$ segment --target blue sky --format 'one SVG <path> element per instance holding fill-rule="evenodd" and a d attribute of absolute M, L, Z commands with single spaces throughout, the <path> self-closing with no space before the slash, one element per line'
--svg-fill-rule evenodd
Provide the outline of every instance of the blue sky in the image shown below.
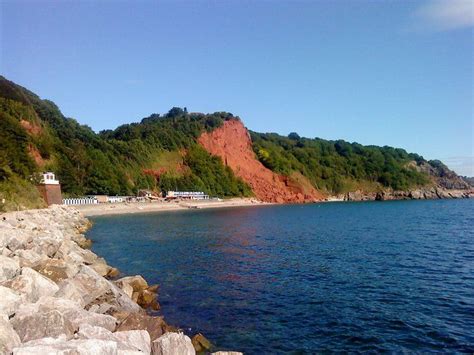
<path fill-rule="evenodd" d="M 295 131 L 303 136 L 354 141 L 364 144 L 391 145 L 419 153 L 428 159 L 441 159 L 461 174 L 474 175 L 473 129 L 473 0 L 381 1 L 142 1 L 0 1 L 0 71 L 2 75 L 57 103 L 64 114 L 92 127 L 96 131 L 139 120 L 152 113 L 165 113 L 173 106 L 187 107 L 189 111 L 210 112 L 225 110 L 240 116 L 248 128 L 256 131 L 286 134 Z"/>

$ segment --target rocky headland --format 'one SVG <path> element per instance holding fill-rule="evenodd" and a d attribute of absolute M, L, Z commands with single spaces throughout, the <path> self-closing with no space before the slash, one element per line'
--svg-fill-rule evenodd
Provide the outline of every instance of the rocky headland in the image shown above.
<path fill-rule="evenodd" d="M 360 190 L 336 196 L 339 200 L 350 201 L 378 201 L 401 200 L 421 200 L 425 199 L 429 200 L 438 199 L 449 199 L 472 198 L 474 197 L 474 190 L 470 189 L 448 189 L 438 186 L 436 187 L 431 187 L 415 189 L 407 191 L 386 190 L 378 192 L 365 192 Z"/>
<path fill-rule="evenodd" d="M 203 335 L 197 334 L 191 339 L 176 328 L 167 324 L 163 317 L 151 314 L 160 308 L 157 298 L 158 285 L 148 285 L 144 278 L 138 275 L 122 277 L 117 269 L 107 265 L 106 261 L 89 250 L 91 242 L 82 234 L 92 225 L 78 210 L 62 206 L 53 206 L 47 209 L 5 213 L 0 215 L 0 326 L 0 354 L 30 355 L 43 354 L 192 354 L 199 352 L 209 352 L 211 345 Z"/>
<path fill-rule="evenodd" d="M 381 184 L 378 191 L 371 191 L 357 190 L 337 195 L 331 195 L 317 190 L 304 175 L 295 172 L 288 176 L 278 174 L 264 166 L 257 158 L 252 148 L 252 142 L 249 132 L 240 120 L 232 119 L 224 122 L 220 127 L 208 132 L 204 132 L 198 139 L 198 143 L 212 155 L 220 157 L 226 166 L 230 167 L 234 173 L 249 185 L 256 197 L 261 201 L 275 203 L 306 203 L 335 200 L 340 201 L 353 201 L 425 199 L 468 198 L 474 196 L 474 191 L 472 185 L 452 171 L 439 161 L 425 162 L 409 162 L 406 167 L 423 174 L 428 177 L 428 183 L 424 186 L 407 190 L 399 191 L 388 188 L 382 188 Z"/>

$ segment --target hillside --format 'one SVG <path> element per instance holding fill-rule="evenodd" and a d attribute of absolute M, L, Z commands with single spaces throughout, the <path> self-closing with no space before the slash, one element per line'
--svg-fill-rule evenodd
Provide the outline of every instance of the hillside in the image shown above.
<path fill-rule="evenodd" d="M 302 202 L 320 200 L 329 196 L 353 191 L 376 192 L 388 189 L 405 191 L 416 188 L 437 186 L 450 189 L 468 189 L 469 185 L 439 161 L 426 161 L 421 156 L 390 147 L 363 146 L 356 143 L 303 138 L 294 133 L 286 137 L 275 134 L 248 132 L 238 117 L 226 112 L 219 112 L 211 114 L 188 113 L 186 109 L 174 108 L 164 115 L 153 114 L 137 123 L 126 124 L 115 129 L 95 133 L 92 129 L 64 116 L 55 104 L 0 76 L 0 202 L 5 199 L 0 208 L 7 209 L 38 207 L 43 204 L 33 185 L 35 173 L 45 170 L 54 170 L 61 181 L 65 196 L 77 196 L 89 194 L 135 194 L 139 189 L 168 190 L 201 190 L 211 195 L 225 197 L 254 195 L 262 200 L 276 202 Z"/>
<path fill-rule="evenodd" d="M 140 122 L 121 126 L 116 129 L 97 133 L 73 119 L 64 117 L 56 105 L 50 101 L 41 99 L 30 91 L 0 76 L 0 200 L 5 197 L 7 205 L 10 200 L 14 204 L 3 208 L 37 207 L 42 204 L 29 178 L 39 171 L 46 170 L 55 171 L 61 182 L 65 196 L 77 196 L 89 194 L 136 194 L 139 189 L 168 190 L 172 189 L 189 190 L 202 190 L 212 195 L 227 196 L 252 196 L 251 189 L 233 174 L 231 169 L 223 165 L 221 160 L 209 154 L 195 142 L 202 131 L 211 130 L 234 116 L 228 113 L 200 114 L 188 114 L 185 110 L 174 108 L 165 115 L 153 114 Z"/>
<path fill-rule="evenodd" d="M 376 192 L 389 189 L 396 191 L 407 191 L 419 188 L 438 187 L 444 189 L 470 189 L 469 184 L 438 160 L 427 161 L 418 154 L 408 153 L 404 149 L 390 147 L 366 146 L 356 143 L 350 143 L 342 140 L 330 141 L 318 138 L 312 139 L 300 137 L 297 133 L 292 133 L 286 137 L 275 134 L 266 134 L 251 132 L 251 136 L 255 153 L 263 164 L 274 171 L 287 175 L 296 170 L 308 178 L 317 189 L 333 194 L 339 194 L 359 190 L 366 192 Z"/>
<path fill-rule="evenodd" d="M 252 149 L 252 142 L 248 132 L 240 120 L 230 120 L 225 122 L 222 126 L 210 132 L 205 132 L 199 137 L 198 142 L 208 151 L 212 154 L 218 156 L 224 161 L 225 165 L 231 167 L 235 174 L 241 178 L 250 185 L 257 198 L 264 201 L 281 203 L 284 202 L 306 202 L 323 200 L 325 196 L 314 188 L 304 176 L 295 172 L 290 172 L 286 175 L 282 174 L 277 174 L 257 160 Z"/>

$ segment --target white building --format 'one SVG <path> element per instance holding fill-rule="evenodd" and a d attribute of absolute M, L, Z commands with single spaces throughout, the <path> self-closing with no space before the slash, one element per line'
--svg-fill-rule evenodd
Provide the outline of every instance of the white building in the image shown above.
<path fill-rule="evenodd" d="M 59 185 L 59 181 L 55 179 L 55 174 L 51 172 L 44 172 L 42 175 L 41 182 L 40 182 L 41 184 L 50 185 Z"/>
<path fill-rule="evenodd" d="M 209 199 L 209 195 L 207 195 L 203 192 L 187 191 L 168 191 L 166 197 L 166 199 L 182 199 L 201 200 L 205 200 Z"/>
<path fill-rule="evenodd" d="M 126 197 L 122 196 L 108 196 L 107 201 L 109 203 L 121 203 L 125 201 L 126 199 Z"/>

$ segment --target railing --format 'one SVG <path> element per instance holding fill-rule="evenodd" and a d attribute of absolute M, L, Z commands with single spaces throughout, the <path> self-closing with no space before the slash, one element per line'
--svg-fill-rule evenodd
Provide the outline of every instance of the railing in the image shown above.
<path fill-rule="evenodd" d="M 64 205 L 81 205 L 98 204 L 98 200 L 94 198 L 67 198 L 62 200 Z"/>

